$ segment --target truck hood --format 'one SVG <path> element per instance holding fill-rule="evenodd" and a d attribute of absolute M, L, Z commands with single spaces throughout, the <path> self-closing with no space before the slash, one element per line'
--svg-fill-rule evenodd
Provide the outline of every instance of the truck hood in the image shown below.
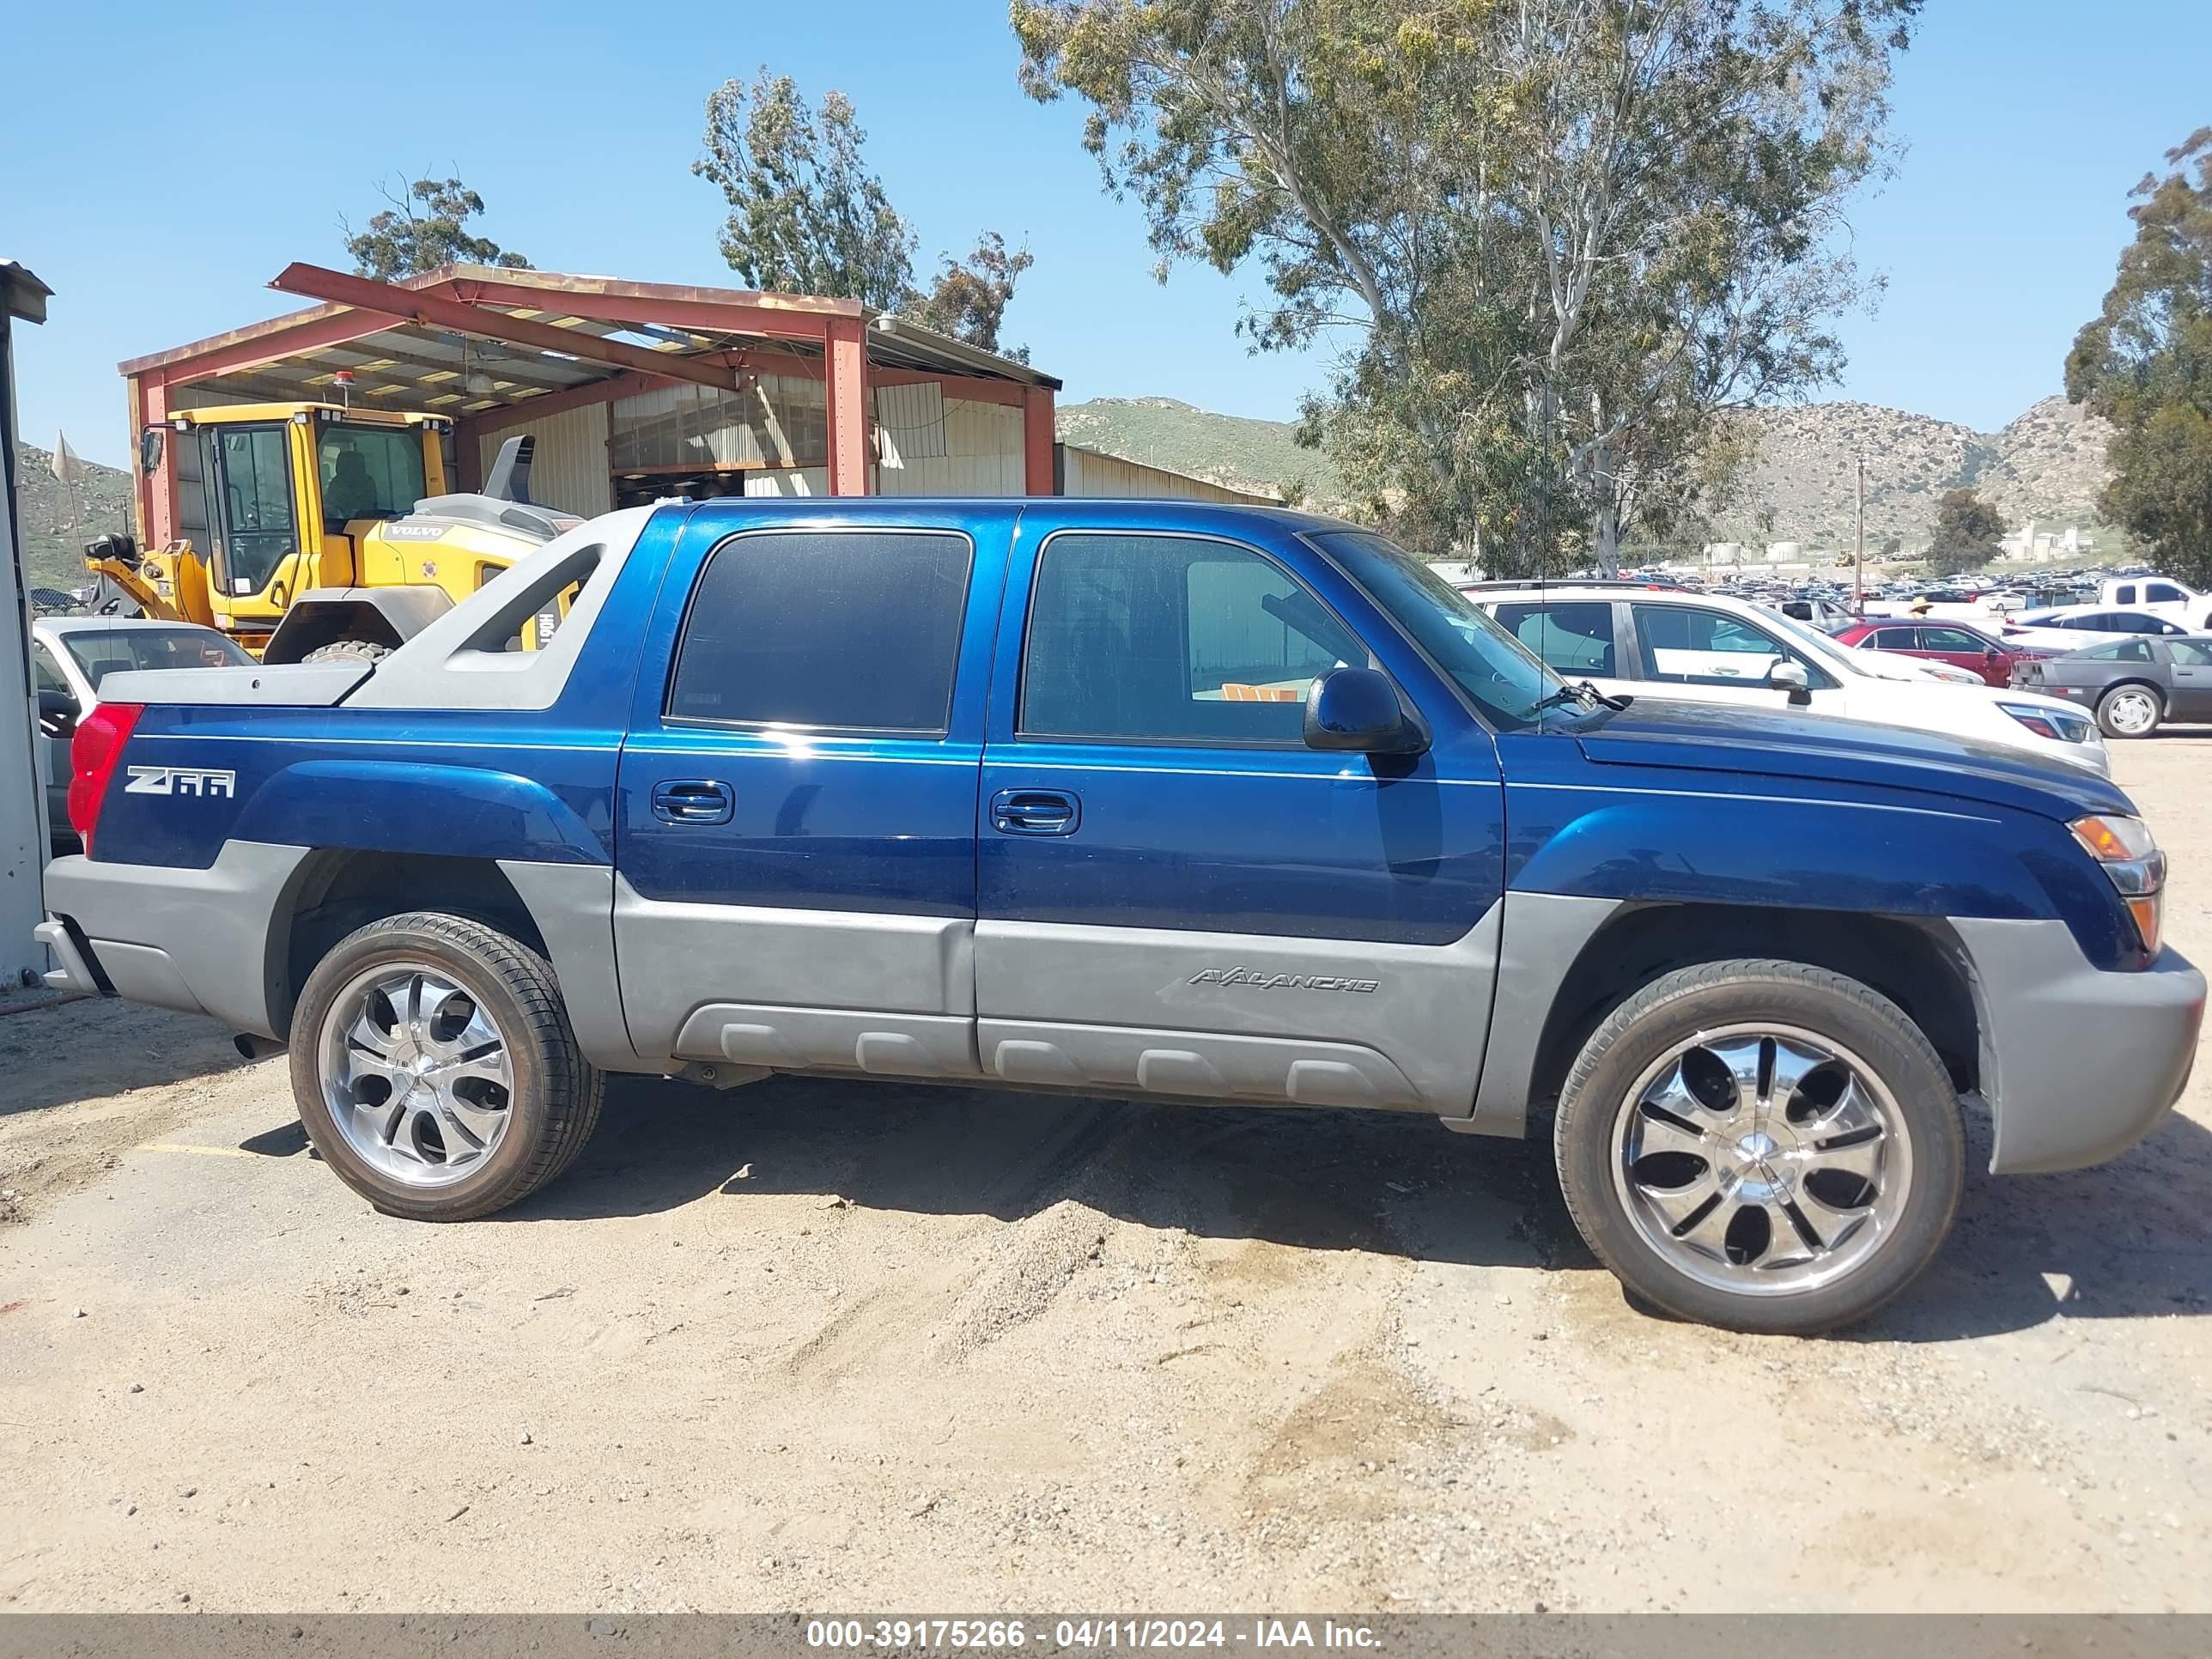
<path fill-rule="evenodd" d="M 2066 821 L 2090 812 L 2136 812 L 2124 793 L 2104 780 L 2055 757 L 2045 763 L 2013 748 L 1960 738 L 1793 710 L 1650 700 L 1638 696 L 1628 708 L 1575 736 L 1587 758 L 1600 764 L 1755 775 L 1781 784 L 1821 781 L 1895 788 L 1979 801 Z"/>

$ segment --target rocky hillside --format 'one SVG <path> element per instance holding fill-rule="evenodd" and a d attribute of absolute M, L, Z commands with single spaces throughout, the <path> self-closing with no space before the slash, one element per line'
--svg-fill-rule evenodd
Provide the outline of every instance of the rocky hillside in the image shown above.
<path fill-rule="evenodd" d="M 1998 433 L 1984 434 L 1956 423 L 1856 402 L 1819 404 L 1761 410 L 1753 416 L 1760 440 L 1759 455 L 1741 503 L 1723 519 L 1717 533 L 1728 540 L 1794 539 L 1817 545 L 1842 546 L 1853 534 L 1855 461 L 1867 462 L 1867 525 L 1870 544 L 1896 534 L 1910 546 L 1928 534 L 1940 496 L 1948 489 L 1970 484 L 1991 501 L 2014 527 L 2032 518 L 2046 529 L 2100 523 L 2094 501 L 2106 477 L 2105 447 L 2110 428 L 2056 396 L 2038 403 Z M 1760 508 L 1772 510 L 1772 530 L 1761 537 Z"/>
<path fill-rule="evenodd" d="M 1854 461 L 1863 455 L 1868 462 L 1868 531 L 1872 544 L 1895 534 L 1910 546 L 1925 538 L 1942 494 L 1966 483 L 1984 492 L 2014 526 L 2032 517 L 2047 530 L 2100 524 L 2094 501 L 2106 477 L 2106 426 L 2056 396 L 2037 404 L 1998 433 L 1984 434 L 1960 424 L 1862 403 L 1837 402 L 1765 410 L 1753 415 L 1761 448 L 1742 501 L 1717 528 L 1717 538 L 1750 541 L 1788 539 L 1838 548 L 1853 534 Z M 1060 438 L 1145 463 L 1180 470 L 1239 488 L 1269 490 L 1299 483 L 1315 505 L 1339 503 L 1346 494 L 1321 454 L 1296 447 L 1291 424 L 1220 416 L 1168 398 L 1099 399 L 1062 408 L 1058 417 Z M 1772 509 L 1772 531 L 1759 530 L 1760 508 Z"/>
<path fill-rule="evenodd" d="M 1260 493 L 1303 492 L 1316 506 L 1334 501 L 1344 494 L 1322 454 L 1296 446 L 1292 424 L 1215 414 L 1169 398 L 1103 398 L 1063 407 L 1057 413 L 1057 434 L 1061 441 L 1098 450 L 1132 461 L 1187 472 L 1229 487 Z"/>
<path fill-rule="evenodd" d="M 66 488 L 52 476 L 52 453 L 26 443 L 19 444 L 19 487 L 28 576 L 31 586 L 64 589 L 80 586 L 90 580 L 82 562 L 82 544 L 99 535 L 130 527 L 132 485 L 129 472 L 80 460 L 82 477 Z"/>

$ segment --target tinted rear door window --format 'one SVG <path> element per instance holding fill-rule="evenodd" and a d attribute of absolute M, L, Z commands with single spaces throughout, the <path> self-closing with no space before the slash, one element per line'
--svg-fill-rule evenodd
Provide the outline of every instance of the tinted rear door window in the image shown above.
<path fill-rule="evenodd" d="M 941 734 L 946 730 L 973 550 L 966 537 L 947 532 L 842 530 L 829 532 L 765 532 L 733 537 L 714 550 L 697 582 L 672 677 L 666 711 L 671 718 L 752 725 Z"/>

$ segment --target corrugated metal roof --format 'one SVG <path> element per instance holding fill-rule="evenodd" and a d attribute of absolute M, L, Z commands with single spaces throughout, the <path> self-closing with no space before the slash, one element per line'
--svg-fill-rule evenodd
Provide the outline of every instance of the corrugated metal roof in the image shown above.
<path fill-rule="evenodd" d="M 677 359 L 763 349 L 820 360 L 820 343 L 776 332 L 774 314 L 787 313 L 795 330 L 836 318 L 863 322 L 869 361 L 884 367 L 994 379 L 1057 390 L 1060 382 L 1032 368 L 846 300 L 452 264 L 393 284 L 396 288 L 463 295 L 489 288 L 508 299 L 544 295 L 544 304 L 526 306 L 471 298 L 469 302 L 495 330 L 500 317 L 583 332 Z M 352 396 L 364 404 L 467 415 L 614 378 L 623 371 L 607 363 L 415 322 L 379 325 L 377 312 L 362 311 L 363 333 L 287 352 L 194 383 L 223 395 L 270 402 L 332 398 L 335 374 L 352 372 Z M 249 356 L 252 343 L 344 317 L 356 308 L 328 302 L 121 363 L 126 376 L 182 366 L 214 355 Z M 763 331 L 714 328 L 715 313 L 734 307 L 770 317 Z M 598 313 L 587 318 L 563 307 L 563 299 Z"/>

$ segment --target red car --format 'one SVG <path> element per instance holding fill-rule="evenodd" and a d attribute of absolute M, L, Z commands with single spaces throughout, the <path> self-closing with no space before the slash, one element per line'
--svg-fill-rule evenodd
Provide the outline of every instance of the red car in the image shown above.
<path fill-rule="evenodd" d="M 1972 626 L 1950 619 L 1904 619 L 1859 622 L 1835 634 L 1838 644 L 1944 662 L 1978 674 L 1988 685 L 2002 689 L 2012 684 L 2011 671 L 2015 661 L 2038 659 L 2048 654 L 2008 644 Z"/>

